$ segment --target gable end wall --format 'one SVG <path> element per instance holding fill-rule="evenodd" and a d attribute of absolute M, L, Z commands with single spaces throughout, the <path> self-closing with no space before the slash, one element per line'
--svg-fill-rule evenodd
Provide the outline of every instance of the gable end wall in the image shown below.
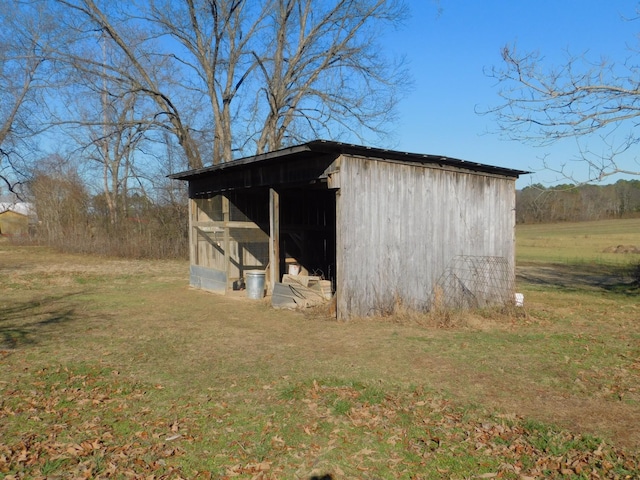
<path fill-rule="evenodd" d="M 515 178 L 421 165 L 412 165 L 355 157 L 343 157 L 340 169 L 340 187 L 337 203 L 337 270 L 338 314 L 341 318 L 389 313 L 398 305 L 419 310 L 429 310 L 436 284 L 457 256 L 500 257 L 505 258 L 512 275 L 514 267 L 515 243 Z"/>

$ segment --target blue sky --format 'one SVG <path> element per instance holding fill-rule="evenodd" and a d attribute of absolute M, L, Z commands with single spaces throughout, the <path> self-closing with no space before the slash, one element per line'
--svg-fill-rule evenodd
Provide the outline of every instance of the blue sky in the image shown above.
<path fill-rule="evenodd" d="M 557 175 L 542 169 L 542 158 L 546 156 L 547 161 L 561 163 L 579 155 L 575 141 L 567 141 L 547 147 L 536 147 L 502 139 L 496 134 L 486 133 L 495 130 L 495 120 L 489 116 L 481 116 L 475 113 L 476 108 L 495 106 L 499 103 L 495 81 L 484 74 L 483 69 L 501 65 L 500 50 L 506 44 L 516 43 L 520 51 L 538 50 L 544 55 L 546 64 L 553 66 L 562 62 L 564 51 L 568 49 L 575 54 L 586 52 L 590 58 L 598 59 L 604 56 L 614 60 L 624 59 L 628 54 L 627 46 L 636 44 L 640 21 L 623 21 L 622 16 L 629 18 L 635 15 L 636 3 L 630 0 L 439 0 L 407 0 L 412 15 L 403 28 L 384 38 L 392 54 L 406 54 L 413 80 L 413 88 L 399 106 L 399 120 L 393 148 L 404 151 L 443 155 L 472 161 L 536 172 L 519 179 L 518 188 L 537 182 L 555 184 Z"/>

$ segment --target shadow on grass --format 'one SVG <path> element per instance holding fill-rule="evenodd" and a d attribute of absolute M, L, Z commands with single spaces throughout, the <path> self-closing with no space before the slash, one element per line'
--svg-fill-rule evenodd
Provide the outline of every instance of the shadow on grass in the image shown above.
<path fill-rule="evenodd" d="M 637 279 L 635 279 L 629 266 L 612 266 L 593 264 L 579 264 L 575 265 L 561 264 L 524 264 L 517 267 L 516 271 L 518 280 L 529 284 L 556 288 L 568 291 L 582 291 L 587 290 L 612 292 L 624 295 L 638 295 L 640 291 Z"/>
<path fill-rule="evenodd" d="M 65 326 L 79 318 L 74 307 L 68 303 L 70 298 L 82 292 L 78 292 L 62 296 L 53 296 L 22 302 L 4 304 L 0 310 L 0 349 L 13 350 L 26 346 L 35 344 L 55 334 L 59 326 Z"/>

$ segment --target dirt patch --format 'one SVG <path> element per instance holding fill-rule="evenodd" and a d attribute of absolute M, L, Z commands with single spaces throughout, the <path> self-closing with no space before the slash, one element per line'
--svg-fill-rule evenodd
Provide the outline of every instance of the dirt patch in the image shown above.
<path fill-rule="evenodd" d="M 610 290 L 616 288 L 634 288 L 634 280 L 628 267 L 614 267 L 595 265 L 581 265 L 541 264 L 534 263 L 516 266 L 517 282 L 546 286 L 552 286 L 564 288 L 589 288 Z"/>

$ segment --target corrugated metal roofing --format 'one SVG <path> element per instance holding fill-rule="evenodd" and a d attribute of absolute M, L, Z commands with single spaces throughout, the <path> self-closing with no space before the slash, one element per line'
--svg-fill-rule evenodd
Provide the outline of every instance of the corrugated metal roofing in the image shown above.
<path fill-rule="evenodd" d="M 517 177 L 530 172 L 472 162 L 444 156 L 412 153 L 323 140 L 316 140 L 307 143 L 253 156 L 247 157 L 213 166 L 176 173 L 168 176 L 170 179 L 189 180 L 204 176 L 219 171 L 240 168 L 260 162 L 267 162 L 279 159 L 284 159 L 289 156 L 339 154 L 355 155 L 379 159 L 385 159 L 414 164 L 430 164 L 455 167 L 477 172 L 482 172 L 512 177 Z"/>

